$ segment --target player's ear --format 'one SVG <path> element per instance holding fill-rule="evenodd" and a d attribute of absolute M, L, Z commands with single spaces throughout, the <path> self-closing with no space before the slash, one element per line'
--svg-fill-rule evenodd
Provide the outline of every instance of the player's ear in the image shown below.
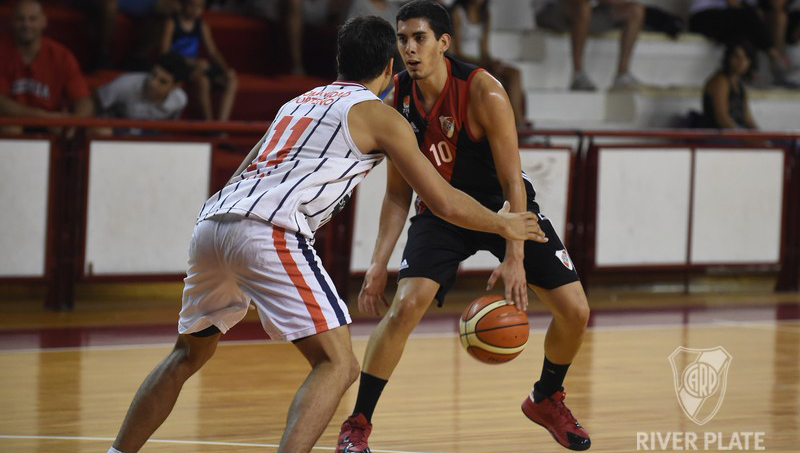
<path fill-rule="evenodd" d="M 446 33 L 443 33 L 439 39 L 440 47 L 441 45 L 441 49 L 445 54 L 449 48 L 451 44 L 452 38 L 450 34 Z"/>
<path fill-rule="evenodd" d="M 384 71 L 384 74 L 390 77 L 392 76 L 394 62 L 394 58 L 390 58 L 389 62 L 387 66 Z"/>

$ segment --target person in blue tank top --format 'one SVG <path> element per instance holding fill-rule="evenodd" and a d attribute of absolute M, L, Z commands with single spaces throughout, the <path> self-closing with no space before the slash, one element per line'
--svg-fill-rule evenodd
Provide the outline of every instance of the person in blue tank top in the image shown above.
<path fill-rule="evenodd" d="M 205 0 L 182 0 L 180 11 L 166 22 L 162 37 L 161 54 L 173 52 L 185 57 L 192 70 L 190 81 L 194 87 L 205 120 L 227 121 L 230 117 L 237 89 L 237 78 L 235 70 L 229 66 L 217 48 L 209 27 L 201 18 L 205 8 Z M 212 88 L 223 89 L 218 114 L 214 116 L 211 97 Z M 201 51 L 205 53 L 205 59 Z"/>

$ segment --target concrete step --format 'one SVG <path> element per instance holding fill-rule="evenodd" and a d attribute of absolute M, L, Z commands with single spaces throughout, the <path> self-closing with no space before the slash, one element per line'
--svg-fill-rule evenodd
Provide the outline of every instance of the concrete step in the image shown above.
<path fill-rule="evenodd" d="M 686 35 L 675 42 L 654 34 L 647 33 L 638 43 L 631 64 L 631 72 L 645 84 L 661 87 L 680 86 L 702 86 L 709 75 L 718 67 L 722 52 L 721 48 L 696 35 Z M 523 74 L 523 81 L 525 89 L 563 89 L 567 87 L 572 73 L 570 42 L 567 35 L 544 32 L 517 33 L 513 32 L 495 32 L 490 39 L 491 51 L 495 56 L 520 68 Z M 599 88 L 610 87 L 617 72 L 618 56 L 618 33 L 610 33 L 588 41 L 584 59 L 584 69 Z"/>
<path fill-rule="evenodd" d="M 690 110 L 702 111 L 702 89 L 685 87 L 670 89 L 644 89 L 637 92 L 596 92 L 592 93 L 564 91 L 527 91 L 527 117 L 537 128 L 630 129 L 670 128 L 681 125 Z M 800 131 L 800 91 L 773 89 L 750 89 L 748 93 L 754 118 L 762 130 L 781 131 Z"/>

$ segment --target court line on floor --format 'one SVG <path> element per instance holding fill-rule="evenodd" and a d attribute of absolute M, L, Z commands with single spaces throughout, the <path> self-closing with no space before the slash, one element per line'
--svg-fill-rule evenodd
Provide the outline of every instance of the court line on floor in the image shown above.
<path fill-rule="evenodd" d="M 240 442 L 208 441 L 167 439 L 148 439 L 148 443 L 184 444 L 193 445 L 209 445 L 239 447 L 277 448 L 280 446 L 276 444 L 248 443 Z M 66 436 L 35 436 L 13 435 L 0 435 L 0 439 L 19 440 L 55 440 L 78 441 L 100 441 L 113 442 L 116 438 L 104 437 Z M 377 453 L 434 453 L 432 452 L 427 452 L 396 450 L 371 449 L 370 450 Z M 314 446 L 311 450 L 335 450 L 335 447 L 322 447 Z"/>
<path fill-rule="evenodd" d="M 763 320 L 755 321 L 736 321 L 715 319 L 707 322 L 690 324 L 680 323 L 667 323 L 640 325 L 591 326 L 586 330 L 602 332 L 617 331 L 623 332 L 630 331 L 640 331 L 659 330 L 692 327 L 718 328 L 735 327 L 742 327 L 767 330 L 773 330 L 777 327 L 784 324 L 800 324 L 800 320 L 781 320 L 767 321 Z M 0 350 L 0 355 L 32 353 L 59 352 L 129 350 L 144 349 L 160 349 L 172 347 L 174 342 L 167 343 L 149 343 L 110 345 L 76 346 L 57 348 L 31 348 Z M 254 340 L 238 340 L 220 341 L 218 346 L 228 346 L 270 344 L 289 344 L 263 339 Z M 410 339 L 421 338 L 454 338 L 458 336 L 458 332 L 428 332 L 426 333 L 412 333 Z M 352 340 L 365 340 L 369 339 L 369 334 L 352 335 Z M 543 326 L 530 329 L 534 332 L 541 333 L 547 331 Z"/>

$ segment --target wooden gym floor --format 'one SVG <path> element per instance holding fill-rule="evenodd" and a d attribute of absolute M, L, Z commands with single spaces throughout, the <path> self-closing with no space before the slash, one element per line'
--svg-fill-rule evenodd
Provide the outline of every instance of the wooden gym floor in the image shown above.
<path fill-rule="evenodd" d="M 697 434 L 697 451 L 737 451 L 750 433 L 763 433 L 763 449 L 773 452 L 798 452 L 800 447 L 800 294 L 778 295 L 762 290 L 694 294 L 610 291 L 592 291 L 593 316 L 581 350 L 566 380 L 567 404 L 591 434 L 594 452 L 644 451 L 645 444 L 637 443 L 637 436 L 665 436 L 673 432 Z M 173 298 L 152 298 L 153 291 L 172 296 L 176 288 L 147 289 L 147 285 L 120 292 L 117 287 L 95 294 L 84 292 L 72 313 L 41 312 L 39 302 L 9 291 L 17 299 L 0 302 L 0 452 L 106 452 L 140 381 L 171 347 L 178 302 Z M 447 309 L 430 314 L 410 339 L 403 359 L 384 393 L 373 420 L 375 427 L 369 443 L 373 452 L 487 453 L 492 452 L 562 452 L 546 431 L 526 420 L 518 407 L 540 372 L 544 333 L 549 317 L 532 301 L 532 335 L 526 350 L 511 363 L 493 366 L 477 363 L 462 350 L 456 335 L 456 315 L 479 291 L 468 289 L 450 296 Z M 185 387 L 172 414 L 142 452 L 276 452 L 290 399 L 309 368 L 292 345 L 265 342 L 255 319 L 250 316 L 221 342 L 216 355 Z M 669 357 L 678 346 L 703 349 L 721 346 L 732 356 L 721 407 L 714 417 L 701 427 L 688 419 L 678 404 Z M 351 387 L 314 451 L 332 451 L 340 424 L 354 405 L 356 388 Z M 361 358 L 374 321 L 358 317 L 352 328 L 356 355 Z M 661 449 L 655 437 L 645 445 L 661 452 L 694 445 L 670 444 Z M 711 436 L 713 442 L 704 445 L 704 436 Z M 755 447 L 750 436 L 749 451 Z"/>

